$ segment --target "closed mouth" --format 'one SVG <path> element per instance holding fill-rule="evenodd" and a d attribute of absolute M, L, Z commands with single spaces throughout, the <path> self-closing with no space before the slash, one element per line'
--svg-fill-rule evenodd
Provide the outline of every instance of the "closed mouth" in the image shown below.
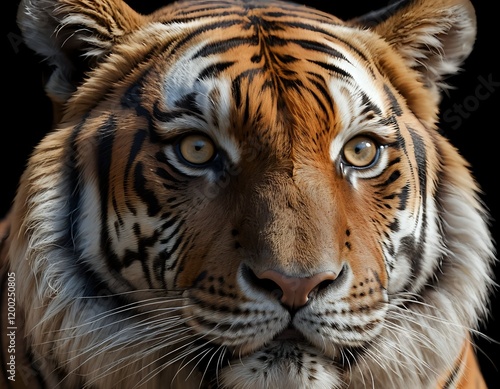
<path fill-rule="evenodd" d="M 296 347 L 301 348 L 305 347 L 310 350 L 314 350 L 319 355 L 324 355 L 324 350 L 315 345 L 306 338 L 301 331 L 297 330 L 291 323 L 290 325 L 274 337 L 268 346 L 272 345 L 272 347 L 280 347 L 280 344 L 289 347 Z M 326 358 L 336 362 L 339 365 L 347 365 L 351 366 L 357 363 L 358 356 L 366 351 L 366 346 L 361 347 L 349 346 L 343 346 L 337 345 L 337 351 L 336 355 L 326 354 L 323 356 Z M 264 345 L 262 349 L 267 348 Z M 340 351 L 342 348 L 344 352 Z"/>
<path fill-rule="evenodd" d="M 302 342 L 306 341 L 305 337 L 303 336 L 301 332 L 300 332 L 292 326 L 291 325 L 285 329 L 273 338 L 273 341 L 293 341 Z"/>

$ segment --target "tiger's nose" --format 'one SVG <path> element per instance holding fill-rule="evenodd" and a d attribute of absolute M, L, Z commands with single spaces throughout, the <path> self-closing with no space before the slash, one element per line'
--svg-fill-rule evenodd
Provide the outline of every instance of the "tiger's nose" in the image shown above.
<path fill-rule="evenodd" d="M 337 274 L 332 271 L 321 272 L 309 277 L 290 277 L 278 272 L 274 270 L 267 270 L 257 275 L 258 279 L 271 281 L 278 286 L 282 294 L 280 300 L 284 305 L 293 310 L 295 310 L 305 305 L 314 292 L 327 286 L 337 279 Z"/>

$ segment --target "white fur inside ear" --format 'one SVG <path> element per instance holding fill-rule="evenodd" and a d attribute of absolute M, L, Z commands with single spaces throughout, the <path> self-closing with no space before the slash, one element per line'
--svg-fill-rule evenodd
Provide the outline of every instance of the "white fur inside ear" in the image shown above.
<path fill-rule="evenodd" d="M 472 51 L 476 36 L 476 17 L 474 8 L 469 0 L 412 0 L 398 2 L 353 20 L 353 24 L 363 26 L 375 32 L 399 53 L 407 66 L 418 71 L 421 76 L 421 82 L 438 95 L 440 90 L 449 87 L 444 81 L 447 75 L 452 75 L 458 72 L 462 64 Z"/>
<path fill-rule="evenodd" d="M 72 64 L 65 56 L 61 50 L 60 44 L 58 40 L 58 22 L 52 15 L 55 10 L 55 2 L 42 0 L 37 2 L 27 1 L 21 2 L 18 11 L 17 22 L 23 35 L 23 39 L 27 46 L 45 59 L 49 65 L 54 68 L 50 78 L 45 88 L 50 97 L 59 102 L 63 102 L 67 100 L 75 90 L 75 86 L 71 84 Z"/>
<path fill-rule="evenodd" d="M 98 2 L 83 2 L 76 0 L 22 0 L 18 9 L 17 22 L 27 46 L 44 58 L 51 68 L 52 73 L 46 87 L 47 94 L 54 100 L 60 103 L 66 102 L 74 93 L 85 72 L 101 57 L 105 56 L 112 48 L 116 44 L 116 40 L 131 31 L 138 25 L 140 17 L 123 2 L 108 0 L 102 0 Z"/>
<path fill-rule="evenodd" d="M 471 54 L 476 37 L 476 22 L 474 10 L 470 8 L 460 5 L 452 7 L 445 11 L 442 20 L 438 22 L 435 26 L 423 27 L 420 33 L 415 34 L 413 44 L 407 46 L 403 45 L 398 48 L 410 62 L 412 67 L 419 67 L 427 80 L 427 84 L 435 84 L 440 90 L 451 87 L 443 81 L 446 75 L 452 75 L 457 73 L 465 60 Z"/>

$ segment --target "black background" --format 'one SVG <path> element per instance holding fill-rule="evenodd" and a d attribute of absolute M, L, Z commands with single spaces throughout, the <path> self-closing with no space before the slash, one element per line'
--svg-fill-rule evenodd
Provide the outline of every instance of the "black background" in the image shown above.
<path fill-rule="evenodd" d="M 499 29 L 495 2 L 475 1 L 475 5 L 478 21 L 478 35 L 474 51 L 464 64 L 462 72 L 450 78 L 448 82 L 458 87 L 444 95 L 441 107 L 442 117 L 440 125 L 445 134 L 471 164 L 472 170 L 484 192 L 483 198 L 493 217 L 491 229 L 494 237 L 498 242 L 498 199 L 500 195 L 498 190 L 500 145 L 495 137 L 499 132 L 500 66 L 497 58 Z M 29 153 L 51 126 L 51 106 L 43 91 L 45 64 L 20 41 L 20 33 L 15 23 L 18 1 L 3 0 L 4 38 L 2 42 L 3 62 L 2 82 L 3 86 L 2 106 L 4 118 L 3 124 L 0 128 L 0 217 L 6 213 L 14 196 L 19 177 L 23 170 Z M 478 356 L 486 379 L 490 389 L 498 385 L 500 362 L 500 310 L 497 303 L 500 298 L 500 290 L 492 300 L 492 315 L 480 329 L 492 340 L 477 337 Z M 386 1 L 377 0 L 368 2 L 338 1 L 303 1 L 302 3 L 330 12 L 345 20 L 385 5 Z M 132 1 L 128 3 L 142 13 L 148 13 L 160 5 L 161 1 Z M 500 266 L 496 267 L 496 279 L 500 280 Z M 491 82 L 488 90 L 482 86 L 485 81 Z"/>

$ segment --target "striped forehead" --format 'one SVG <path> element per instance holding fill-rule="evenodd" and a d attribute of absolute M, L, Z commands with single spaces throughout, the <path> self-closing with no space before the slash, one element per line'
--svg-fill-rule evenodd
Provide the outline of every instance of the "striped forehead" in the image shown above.
<path fill-rule="evenodd" d="M 211 41 L 205 41 L 191 47 L 181 54 L 168 70 L 163 81 L 164 91 L 164 103 L 167 110 L 172 110 L 189 102 L 189 107 L 197 113 L 193 115 L 181 116 L 169 124 L 179 131 L 184 130 L 188 131 L 197 130 L 205 132 L 213 138 L 226 151 L 233 162 L 238 162 L 239 156 L 235 142 L 229 131 L 229 120 L 231 112 L 231 81 L 229 77 L 206 71 L 221 62 L 221 58 L 217 56 L 204 57 L 197 55 Z"/>
<path fill-rule="evenodd" d="M 247 71 L 256 70 L 264 74 L 270 70 L 251 61 L 263 47 L 250 45 L 240 36 L 225 36 L 225 42 L 232 42 L 225 51 L 223 47 L 224 43 L 208 38 L 197 42 L 177 55 L 176 59 L 168 69 L 164 77 L 164 102 L 167 110 L 177 108 L 180 102 L 190 101 L 199 114 L 180 117 L 173 125 L 178 129 L 205 131 L 216 140 L 218 144 L 227 151 L 233 162 L 239 161 L 238 142 L 231 131 L 230 117 L 236 111 L 234 81 Z M 368 102 L 380 116 L 386 116 L 388 109 L 386 99 L 382 93 L 381 82 L 364 58 L 349 47 L 325 38 L 319 34 L 308 37 L 299 36 L 288 40 L 286 44 L 279 46 L 280 56 L 299 56 L 302 65 L 293 67 L 294 71 L 299 71 L 297 79 L 310 77 L 312 73 L 323 83 L 335 108 L 336 121 L 340 121 L 344 133 L 342 139 L 351 137 L 359 126 L 354 125 Z M 330 34 L 344 36 L 352 30 L 348 27 L 336 25 L 327 25 Z M 287 73 L 286 63 L 273 63 L 274 71 Z M 234 44 L 233 38 L 242 40 L 241 45 Z M 217 50 L 208 49 L 217 46 Z M 267 46 L 265 50 L 274 50 Z"/>

